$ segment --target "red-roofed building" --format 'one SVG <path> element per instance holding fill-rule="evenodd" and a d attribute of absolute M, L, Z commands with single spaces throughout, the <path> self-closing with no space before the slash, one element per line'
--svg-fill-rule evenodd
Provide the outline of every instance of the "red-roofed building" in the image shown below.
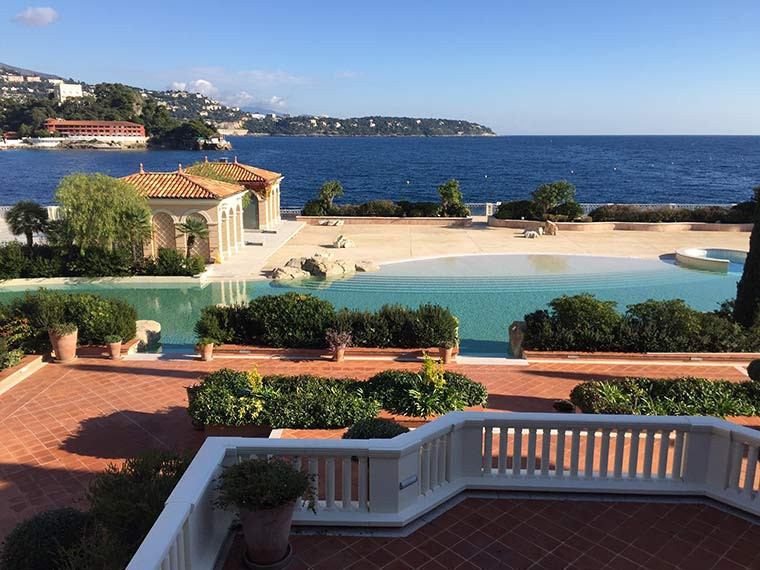
<path fill-rule="evenodd" d="M 44 125 L 45 129 L 52 133 L 57 133 L 65 137 L 83 137 L 101 139 L 126 138 L 145 138 L 146 134 L 144 126 L 136 123 L 124 121 L 67 120 L 52 119 L 46 119 Z"/>
<path fill-rule="evenodd" d="M 151 209 L 153 234 L 150 242 L 145 245 L 145 255 L 156 256 L 159 249 L 166 248 L 186 252 L 186 236 L 176 228 L 189 218 L 195 218 L 203 222 L 209 230 L 209 240 L 196 240 L 191 253 L 208 259 L 224 261 L 244 246 L 243 225 L 243 199 L 248 191 L 244 186 L 187 173 L 181 166 L 175 172 L 146 172 L 140 164 L 140 171 L 120 179 L 134 187 L 147 198 Z"/>

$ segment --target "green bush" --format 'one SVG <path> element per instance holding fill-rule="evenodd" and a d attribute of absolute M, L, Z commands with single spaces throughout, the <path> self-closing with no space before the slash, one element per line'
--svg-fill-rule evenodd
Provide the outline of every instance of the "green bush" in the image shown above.
<path fill-rule="evenodd" d="M 127 276 L 132 274 L 132 260 L 130 252 L 124 249 L 113 251 L 92 247 L 83 252 L 75 249 L 70 255 L 67 261 L 66 273 L 70 276 L 94 277 L 109 276 Z"/>
<path fill-rule="evenodd" d="M 71 508 L 62 508 L 41 512 L 18 524 L 5 539 L 0 558 L 0 567 L 4 570 L 46 570 L 57 567 L 62 558 L 61 549 L 69 547 L 79 542 L 85 534 L 92 521 L 92 517 L 88 514 Z"/>
<path fill-rule="evenodd" d="M 536 219 L 536 215 L 534 213 L 533 202 L 530 200 L 518 200 L 514 201 L 509 201 L 501 202 L 493 215 L 498 219 L 508 219 L 515 220 L 524 219 L 529 220 Z"/>
<path fill-rule="evenodd" d="M 575 221 L 583 216 L 583 209 L 580 204 L 572 200 L 559 204 L 559 205 L 552 209 L 551 214 L 554 216 L 561 216 L 567 219 L 567 221 Z"/>
<path fill-rule="evenodd" d="M 686 377 L 672 380 L 668 379 L 631 378 L 602 381 L 592 381 L 579 384 L 571 391 L 570 398 L 573 404 L 579 407 L 583 413 L 604 414 L 671 415 L 709 415 L 721 417 L 739 415 L 753 416 L 760 414 L 760 386 L 753 382 L 736 383 L 725 381 L 713 381 L 700 378 Z"/>
<path fill-rule="evenodd" d="M 305 216 L 323 216 L 328 215 L 328 211 L 327 204 L 323 200 L 319 199 L 314 199 L 307 202 L 304 206 L 301 213 Z"/>
<path fill-rule="evenodd" d="M 458 322 L 449 309 L 434 305 L 422 305 L 416 309 L 395 305 L 385 305 L 376 313 L 345 309 L 336 312 L 332 304 L 315 296 L 295 293 L 256 297 L 249 304 L 226 307 L 205 307 L 195 327 L 195 333 L 200 338 L 214 338 L 219 343 L 232 343 L 263 346 L 302 348 L 326 348 L 325 332 L 329 329 L 351 333 L 353 346 L 382 348 L 453 347 L 458 343 Z"/>
<path fill-rule="evenodd" d="M 307 472 L 295 469 L 291 464 L 281 459 L 254 459 L 239 462 L 226 468 L 219 478 L 217 506 L 225 509 L 232 507 L 240 510 L 253 511 L 274 509 L 300 499 L 308 503 L 311 509 L 315 509 L 315 492 L 312 486 L 312 478 Z"/>
<path fill-rule="evenodd" d="M 346 427 L 361 419 L 376 417 L 379 410 L 378 403 L 365 397 L 363 382 L 316 377 L 308 375 L 296 376 L 266 376 L 262 378 L 253 373 L 222 369 L 205 376 L 200 383 L 188 389 L 189 406 L 188 411 L 195 423 L 203 425 L 267 425 L 273 428 L 326 429 Z"/>
<path fill-rule="evenodd" d="M 389 439 L 401 434 L 409 432 L 409 428 L 403 426 L 392 420 L 384 418 L 370 418 L 355 422 L 342 436 L 343 439 Z"/>
<path fill-rule="evenodd" d="M 487 402 L 487 392 L 484 386 L 460 374 L 438 370 L 428 360 L 420 373 L 407 371 L 391 370 L 378 373 L 367 381 L 367 394 L 377 400 L 383 408 L 395 414 L 410 416 L 426 417 L 443 414 L 470 406 L 485 406 Z"/>
<path fill-rule="evenodd" d="M 98 295 L 86 293 L 62 293 L 41 289 L 34 293 L 27 293 L 22 297 L 14 300 L 1 312 L 11 317 L 28 319 L 32 333 L 21 348 L 27 353 L 49 349 L 47 332 L 54 324 L 65 323 L 75 324 L 78 329 L 78 339 L 80 344 L 101 344 L 106 335 L 116 334 L 125 339 L 135 338 L 137 313 L 134 308 L 123 300 L 105 298 Z"/>
<path fill-rule="evenodd" d="M 80 540 L 66 547 L 60 548 L 58 564 L 55 566 L 56 570 L 122 570 L 129 564 L 134 552 L 128 548 L 116 537 L 96 522 L 88 531 L 84 533 Z"/>
<path fill-rule="evenodd" d="M 755 359 L 748 365 L 747 369 L 748 375 L 750 379 L 756 382 L 760 382 L 760 359 Z"/>
<path fill-rule="evenodd" d="M 192 276 L 201 273 L 205 270 L 205 261 L 199 256 L 192 256 L 189 258 L 174 249 L 160 248 L 154 262 L 151 274 L 158 276 Z"/>
<path fill-rule="evenodd" d="M 365 202 L 357 206 L 355 215 L 360 216 L 391 217 L 396 217 L 400 216 L 402 212 L 400 207 L 395 203 L 389 200 L 374 200 Z"/>
<path fill-rule="evenodd" d="M 163 509 L 165 502 L 191 461 L 191 455 L 172 452 L 148 452 L 134 458 L 127 459 L 121 467 L 112 464 L 94 478 L 89 485 L 88 496 L 91 506 L 91 513 L 95 520 L 114 536 L 128 549 L 134 552 L 143 540 Z"/>
<path fill-rule="evenodd" d="M 23 276 L 28 260 L 23 246 L 18 241 L 12 241 L 0 245 L 0 280 L 21 278 Z"/>
<path fill-rule="evenodd" d="M 689 307 L 681 300 L 652 300 L 628 306 L 624 316 L 617 313 L 614 302 L 599 300 L 589 293 L 573 296 L 564 296 L 550 301 L 550 311 L 541 310 L 525 315 L 526 329 L 524 347 L 531 350 L 645 352 L 743 352 L 760 350 L 760 335 L 756 329 L 744 329 L 732 320 L 728 304 L 715 312 L 702 313 Z"/>
<path fill-rule="evenodd" d="M 400 201 L 398 204 L 402 211 L 403 217 L 440 217 L 442 214 L 442 204 L 435 202 L 420 202 Z"/>
<path fill-rule="evenodd" d="M 629 222 L 646 222 L 650 223 L 671 222 L 737 223 L 752 223 L 755 209 L 754 202 L 746 202 L 727 209 L 719 206 L 711 206 L 693 209 L 666 207 L 643 209 L 628 204 L 612 204 L 601 206 L 589 213 L 590 217 L 596 222 L 610 221 Z"/>

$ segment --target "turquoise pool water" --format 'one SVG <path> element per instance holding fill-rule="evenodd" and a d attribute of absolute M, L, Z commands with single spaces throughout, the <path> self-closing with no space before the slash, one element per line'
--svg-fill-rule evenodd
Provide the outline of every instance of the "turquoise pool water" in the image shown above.
<path fill-rule="evenodd" d="M 741 273 L 741 266 L 732 264 L 729 274 L 718 274 L 681 268 L 668 259 L 661 260 L 561 255 L 469 255 L 387 264 L 378 273 L 360 274 L 347 279 L 330 281 L 310 280 L 288 285 L 261 281 L 232 281 L 193 286 L 159 285 L 128 287 L 117 285 L 81 285 L 58 287 L 72 291 L 93 291 L 104 295 L 123 298 L 136 306 L 139 318 L 156 320 L 162 323 L 162 343 L 169 345 L 187 345 L 193 342 L 193 326 L 201 309 L 209 304 L 241 302 L 259 295 L 298 291 L 311 293 L 328 300 L 339 307 L 376 309 L 388 302 L 415 306 L 428 301 L 448 306 L 460 320 L 461 351 L 466 354 L 503 355 L 507 352 L 507 328 L 512 321 L 521 319 L 524 314 L 544 307 L 552 299 L 563 294 L 590 292 L 601 298 L 617 301 L 620 307 L 651 298 L 660 299 L 680 298 L 699 310 L 713 310 L 721 301 L 735 296 L 737 282 Z M 1 291 L 0 303 L 23 293 L 16 291 Z"/>

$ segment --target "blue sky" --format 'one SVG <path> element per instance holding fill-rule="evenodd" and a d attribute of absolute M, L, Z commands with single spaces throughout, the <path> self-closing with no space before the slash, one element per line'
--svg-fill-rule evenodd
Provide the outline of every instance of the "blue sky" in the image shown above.
<path fill-rule="evenodd" d="M 30 2 L 3 0 L 0 4 L 0 58 L 1 62 L 92 82 L 117 81 L 152 88 L 176 86 L 203 91 L 226 102 L 269 106 L 282 112 L 351 116 L 375 114 L 460 118 L 483 123 L 504 134 L 760 134 L 760 0 L 678 0 L 394 1 L 224 1 L 218 2 L 49 0 Z"/>

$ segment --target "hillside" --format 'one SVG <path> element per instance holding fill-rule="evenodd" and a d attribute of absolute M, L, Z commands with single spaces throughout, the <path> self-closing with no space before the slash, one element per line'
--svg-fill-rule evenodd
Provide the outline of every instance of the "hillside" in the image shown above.
<path fill-rule="evenodd" d="M 230 107 L 199 93 L 169 90 L 154 90 L 110 84 L 91 85 L 68 78 L 68 83 L 79 83 L 86 98 L 95 98 L 98 87 L 117 85 L 124 87 L 139 95 L 148 107 L 154 105 L 167 110 L 169 117 L 183 121 L 201 121 L 209 124 L 224 134 L 287 136 L 493 136 L 493 131 L 485 126 L 467 121 L 431 118 L 396 117 L 374 116 L 345 119 L 321 116 L 301 115 L 295 116 L 255 113 L 236 107 Z M 24 105 L 28 107 L 30 102 L 49 99 L 55 83 L 61 81 L 60 77 L 0 63 L 0 120 L 3 107 Z M 0 123 L 0 130 L 19 130 L 19 124 L 11 124 L 6 121 Z M 34 132 L 39 128 L 26 122 Z M 57 115 L 66 118 L 80 118 L 76 116 Z M 86 113 L 84 118 L 97 118 Z"/>

